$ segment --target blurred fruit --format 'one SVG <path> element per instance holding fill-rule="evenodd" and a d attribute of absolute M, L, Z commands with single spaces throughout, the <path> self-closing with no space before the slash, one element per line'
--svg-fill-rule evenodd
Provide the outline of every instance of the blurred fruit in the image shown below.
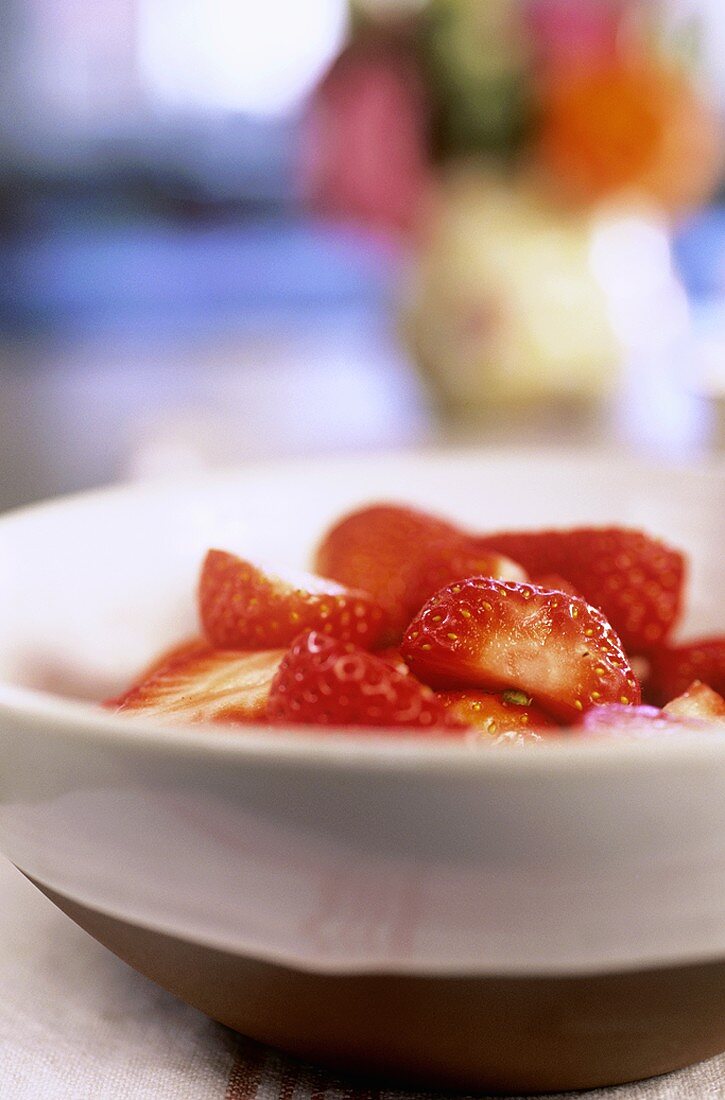
<path fill-rule="evenodd" d="M 327 217 L 349 219 L 388 231 L 408 230 L 417 218 L 418 206 L 429 180 L 427 91 L 416 58 L 405 42 L 371 32 L 348 46 L 329 71 L 312 98 L 303 137 L 302 188 L 309 206 Z"/>
<path fill-rule="evenodd" d="M 686 74 L 674 66 L 660 63 L 653 56 L 609 61 L 592 67 L 576 65 L 550 71 L 541 89 L 540 134 L 535 148 L 540 161 L 568 197 L 584 203 L 593 203 L 623 191 L 632 191 L 654 200 L 671 212 L 698 205 L 710 194 L 716 183 L 719 165 L 719 138 L 714 117 Z"/>
<path fill-rule="evenodd" d="M 433 109 L 433 150 L 436 160 L 445 160 L 456 155 L 486 153 L 509 158 L 518 148 L 529 126 L 532 89 L 528 71 L 532 44 L 527 31 L 524 6 L 517 0 L 429 0 L 420 20 L 421 54 L 429 85 Z"/>
<path fill-rule="evenodd" d="M 508 180 L 476 165 L 459 165 L 449 169 L 441 179 L 420 232 L 416 268 L 411 274 L 403 305 L 403 324 L 408 343 L 440 404 L 467 415 L 488 407 L 535 405 L 545 401 L 593 401 L 617 383 L 620 350 L 611 325 L 606 297 L 591 267 L 592 221 L 589 213 L 552 205 L 535 181 L 527 179 Z"/>
<path fill-rule="evenodd" d="M 645 687 L 648 700 L 658 705 L 664 705 L 687 690 L 693 681 L 700 680 L 720 694 L 725 694 L 725 634 L 692 640 L 681 645 L 670 646 L 664 645 L 649 653 L 650 667 Z"/>

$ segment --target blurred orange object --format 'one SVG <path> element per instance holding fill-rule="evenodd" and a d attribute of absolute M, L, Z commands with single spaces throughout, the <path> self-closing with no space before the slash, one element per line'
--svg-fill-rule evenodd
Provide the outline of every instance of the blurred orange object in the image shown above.
<path fill-rule="evenodd" d="M 684 72 L 651 59 L 640 58 L 608 62 L 591 69 L 576 67 L 550 74 L 542 91 L 540 134 L 537 149 L 539 160 L 569 196 L 588 203 L 624 191 L 636 191 L 657 202 L 672 213 L 702 203 L 716 185 L 719 168 L 719 141 L 714 115 Z"/>

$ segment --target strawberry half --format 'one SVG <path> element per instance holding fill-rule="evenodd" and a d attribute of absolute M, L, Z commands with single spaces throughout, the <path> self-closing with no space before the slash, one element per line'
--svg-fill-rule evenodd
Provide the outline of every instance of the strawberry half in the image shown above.
<path fill-rule="evenodd" d="M 115 707 L 120 713 L 133 713 L 172 722 L 244 722 L 264 720 L 270 686 L 285 653 L 283 649 L 249 652 L 215 650 L 208 646 L 203 650 L 196 650 L 162 665 L 145 680 L 132 688 L 124 695 L 106 705 Z"/>
<path fill-rule="evenodd" d="M 471 575 L 490 575 L 504 579 L 525 580 L 526 575 L 522 569 L 499 552 L 481 548 L 471 537 L 444 520 L 410 508 L 391 505 L 376 505 L 359 510 L 345 517 L 328 532 L 317 549 L 314 565 L 315 570 L 340 582 L 366 591 L 384 607 L 389 617 L 392 639 L 398 640 L 412 617 L 427 599 L 444 584 Z"/>
<path fill-rule="evenodd" d="M 130 686 L 125 689 L 119 696 L 107 699 L 102 705 L 108 708 L 119 707 L 133 692 L 153 676 L 159 673 L 167 671 L 176 665 L 181 664 L 193 657 L 208 653 L 210 648 L 205 639 L 197 637 L 191 637 L 164 650 L 137 675 Z"/>
<path fill-rule="evenodd" d="M 152 675 L 187 661 L 192 657 L 206 653 L 209 649 L 209 643 L 202 637 L 191 637 L 186 640 L 176 644 L 164 651 L 151 662 L 137 679 L 138 684 L 149 679 Z"/>
<path fill-rule="evenodd" d="M 590 603 L 601 610 L 614 628 L 629 653 L 644 653 L 667 638 L 680 615 L 685 569 L 683 554 L 638 530 L 618 528 L 581 528 L 535 532 L 512 532 L 488 535 L 478 542 L 483 548 L 496 549 L 518 561 L 533 576 L 559 574 Z"/>
<path fill-rule="evenodd" d="M 584 736 L 644 739 L 665 735 L 681 734 L 683 730 L 683 721 L 664 713 L 661 709 L 647 705 L 627 706 L 616 704 L 610 704 L 593 708 L 584 715 L 581 726 L 574 731 Z"/>
<path fill-rule="evenodd" d="M 725 719 L 725 698 L 697 680 L 683 693 L 662 709 L 648 705 L 627 707 L 616 705 L 601 706 L 586 713 L 583 718 L 581 732 L 599 735 L 624 735 L 638 737 L 651 737 L 661 734 L 679 734 L 685 729 L 701 729 L 704 733 L 712 730 L 714 721 L 721 725 Z"/>
<path fill-rule="evenodd" d="M 312 631 L 299 637 L 285 656 L 272 684 L 267 710 L 270 721 L 341 727 L 382 727 L 405 728 L 416 731 L 461 732 L 458 723 L 448 717 L 432 690 L 419 682 L 411 674 L 402 674 L 386 659 L 375 656 L 352 644 Z"/>
<path fill-rule="evenodd" d="M 661 647 L 652 651 L 649 657 L 650 668 L 646 683 L 646 695 L 654 704 L 663 705 L 684 692 L 694 680 L 700 680 L 721 695 L 725 695 L 725 636 L 715 636 L 697 640 L 676 647 Z"/>
<path fill-rule="evenodd" d="M 382 607 L 366 593 L 343 587 L 333 581 L 305 574 L 293 581 L 265 572 L 251 563 L 224 551 L 212 549 L 207 554 L 202 567 L 198 595 L 200 615 L 204 632 L 211 645 L 218 648 L 259 649 L 288 646 L 303 630 L 316 629 L 368 648 L 377 644 L 386 628 L 386 618 Z"/>
<path fill-rule="evenodd" d="M 523 692 L 514 689 L 494 694 L 470 691 L 437 692 L 437 697 L 451 716 L 462 724 L 470 727 L 487 739 L 499 737 L 503 734 L 515 733 L 534 740 L 541 740 L 541 733 L 559 731 L 559 725 L 539 707 L 534 704 L 532 699 Z"/>
<path fill-rule="evenodd" d="M 533 697 L 539 705 L 564 722 L 574 720 L 590 707 L 616 701 L 626 705 L 640 703 L 640 690 L 617 636 L 602 614 L 580 598 L 526 584 L 519 584 L 476 577 L 446 587 L 429 600 L 407 629 L 401 649 L 414 674 L 424 681 L 443 688 L 457 686 L 482 688 L 490 693 L 515 688 Z"/>

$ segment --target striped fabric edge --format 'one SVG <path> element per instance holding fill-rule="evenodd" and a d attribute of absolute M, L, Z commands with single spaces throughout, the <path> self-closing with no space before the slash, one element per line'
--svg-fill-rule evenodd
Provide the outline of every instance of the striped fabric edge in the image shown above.
<path fill-rule="evenodd" d="M 391 1087 L 383 1089 L 361 1079 L 340 1077 L 332 1070 L 302 1062 L 291 1056 L 253 1042 L 242 1036 L 237 1036 L 237 1044 L 226 1093 L 223 1100 L 444 1100 L 441 1092 L 413 1091 Z"/>
<path fill-rule="evenodd" d="M 540 1100 L 534 1096 L 511 1097 L 464 1093 L 453 1094 L 391 1086 L 379 1088 L 363 1081 L 338 1077 L 334 1072 L 298 1061 L 292 1057 L 235 1035 L 235 1054 L 224 1100 Z M 549 1094 L 546 1100 L 567 1100 L 575 1096 L 581 1100 L 649 1100 L 714 1100 L 725 1100 L 725 1053 L 713 1059 L 664 1076 L 611 1088 L 587 1090 L 577 1093 Z"/>

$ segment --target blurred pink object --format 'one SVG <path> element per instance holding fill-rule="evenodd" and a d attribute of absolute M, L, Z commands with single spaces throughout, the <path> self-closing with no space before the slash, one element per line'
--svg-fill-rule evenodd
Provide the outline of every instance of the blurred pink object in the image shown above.
<path fill-rule="evenodd" d="M 618 32 L 625 4 L 624 0 L 530 0 L 528 8 L 528 18 L 532 33 L 532 41 L 537 44 L 541 62 L 546 66 L 557 65 L 561 63 L 587 65 L 592 59 L 612 58 L 616 52 Z"/>
<path fill-rule="evenodd" d="M 423 79 L 411 53 L 394 41 L 376 38 L 353 43 L 335 63 L 313 97 L 303 153 L 303 187 L 308 202 L 323 215 L 355 219 L 384 230 L 407 231 L 415 224 L 418 207 L 430 175 L 427 148 L 428 112 Z"/>

